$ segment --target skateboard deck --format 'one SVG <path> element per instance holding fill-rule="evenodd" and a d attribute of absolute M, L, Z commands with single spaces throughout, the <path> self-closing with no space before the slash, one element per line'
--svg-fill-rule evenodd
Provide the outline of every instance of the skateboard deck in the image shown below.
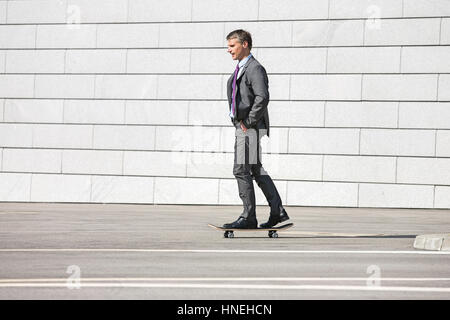
<path fill-rule="evenodd" d="M 267 231 L 270 238 L 277 238 L 278 236 L 277 230 L 278 231 L 283 231 L 293 226 L 293 223 L 288 223 L 286 224 L 281 226 L 269 228 L 256 228 L 252 229 L 230 228 L 226 228 L 218 226 L 212 224 L 208 224 L 208 226 L 213 228 L 217 230 L 225 231 L 224 233 L 224 237 L 227 238 L 233 238 L 234 236 L 234 231 Z"/>

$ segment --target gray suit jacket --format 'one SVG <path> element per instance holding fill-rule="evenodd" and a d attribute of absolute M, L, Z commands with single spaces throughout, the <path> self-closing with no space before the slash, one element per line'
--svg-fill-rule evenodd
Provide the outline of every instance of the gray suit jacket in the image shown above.
<path fill-rule="evenodd" d="M 240 70 L 236 83 L 236 112 L 237 112 L 235 120 L 242 120 L 246 128 L 267 129 L 267 134 L 269 137 L 269 116 L 267 107 L 269 102 L 268 79 L 266 71 L 262 65 L 261 65 L 252 55 L 244 66 L 242 71 Z M 234 71 L 227 83 L 227 91 L 229 106 L 231 111 L 232 95 L 232 87 L 234 75 Z M 232 119 L 232 123 L 235 124 Z"/>

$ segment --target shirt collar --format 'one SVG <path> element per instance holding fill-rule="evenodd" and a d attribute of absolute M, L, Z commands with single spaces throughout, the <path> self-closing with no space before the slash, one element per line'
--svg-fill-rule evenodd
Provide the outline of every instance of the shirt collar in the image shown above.
<path fill-rule="evenodd" d="M 251 52 L 248 56 L 240 61 L 239 62 L 239 68 L 241 68 L 245 65 L 252 55 Z"/>

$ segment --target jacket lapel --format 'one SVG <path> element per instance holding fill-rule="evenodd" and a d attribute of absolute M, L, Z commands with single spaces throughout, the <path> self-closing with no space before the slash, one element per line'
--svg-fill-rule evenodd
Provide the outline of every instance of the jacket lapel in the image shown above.
<path fill-rule="evenodd" d="M 252 55 L 243 67 L 239 70 L 238 75 L 236 81 L 237 81 L 242 77 L 246 70 L 248 66 L 252 61 L 254 59 L 253 55 Z M 228 80 L 228 88 L 229 88 L 228 92 L 230 92 L 229 96 L 229 100 L 232 101 L 232 86 L 234 77 L 234 73 L 233 72 L 231 76 Z M 239 90 L 239 85 L 236 85 L 236 96 Z"/>
<path fill-rule="evenodd" d="M 240 79 L 245 72 L 248 66 L 252 61 L 254 59 L 253 54 L 248 60 L 244 66 L 239 71 L 238 75 L 237 80 Z"/>

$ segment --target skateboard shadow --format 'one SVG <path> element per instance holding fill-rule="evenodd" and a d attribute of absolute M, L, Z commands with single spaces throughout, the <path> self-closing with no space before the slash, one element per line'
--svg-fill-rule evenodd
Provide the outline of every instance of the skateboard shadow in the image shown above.
<path fill-rule="evenodd" d="M 320 236 L 309 236 L 311 235 L 300 236 L 284 235 L 280 233 L 279 239 L 359 239 L 412 239 L 416 238 L 416 235 L 373 235 L 351 236 L 326 236 L 328 235 Z M 256 238 L 266 239 L 269 237 L 265 236 L 236 236 L 235 234 L 234 239 L 258 239 Z"/>

